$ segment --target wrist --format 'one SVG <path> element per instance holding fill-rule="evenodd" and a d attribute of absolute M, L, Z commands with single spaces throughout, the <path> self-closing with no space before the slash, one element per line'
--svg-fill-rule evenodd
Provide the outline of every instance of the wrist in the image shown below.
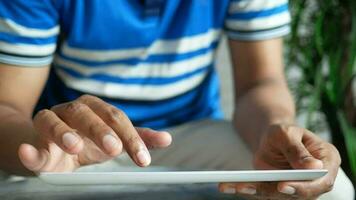
<path fill-rule="evenodd" d="M 266 120 L 268 124 L 295 124 L 295 117 L 296 113 L 294 107 L 278 106 L 274 106 L 266 115 Z"/>

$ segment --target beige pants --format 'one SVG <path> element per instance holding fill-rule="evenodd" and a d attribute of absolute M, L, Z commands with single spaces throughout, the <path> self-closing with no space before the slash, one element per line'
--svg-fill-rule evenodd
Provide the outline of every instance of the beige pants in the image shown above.
<path fill-rule="evenodd" d="M 161 167 L 166 167 L 176 169 L 200 169 L 233 170 L 252 169 L 251 161 L 252 159 L 252 154 L 238 135 L 233 128 L 231 123 L 226 121 L 216 121 L 206 120 L 185 124 L 185 125 L 169 129 L 169 131 L 173 136 L 173 143 L 169 148 L 162 150 L 157 150 L 151 151 L 152 159 L 152 166 L 148 170 L 152 169 L 156 166 Z M 331 192 L 323 195 L 320 200 L 354 200 L 354 189 L 350 181 L 340 168 L 334 188 Z M 127 155 L 122 155 L 113 162 L 109 162 L 101 166 L 99 170 L 108 170 L 108 168 L 114 168 L 127 167 L 133 170 L 137 169 L 133 163 Z M 94 169 L 91 167 L 86 169 L 92 171 Z"/>

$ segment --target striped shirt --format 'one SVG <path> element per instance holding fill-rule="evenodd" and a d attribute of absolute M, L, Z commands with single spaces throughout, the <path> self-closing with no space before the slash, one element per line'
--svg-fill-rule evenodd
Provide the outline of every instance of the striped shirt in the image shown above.
<path fill-rule="evenodd" d="M 49 107 L 56 104 L 72 100 L 85 93 L 96 95 L 127 113 L 135 125 L 156 128 L 162 128 L 202 118 L 222 118 L 219 102 L 219 88 L 217 76 L 214 67 L 215 52 L 221 34 L 225 32 L 230 39 L 243 40 L 264 40 L 282 36 L 288 33 L 290 19 L 287 0 L 74 0 L 0 0 L 0 62 L 27 67 L 38 67 L 52 64 L 50 76 L 37 108 Z"/>

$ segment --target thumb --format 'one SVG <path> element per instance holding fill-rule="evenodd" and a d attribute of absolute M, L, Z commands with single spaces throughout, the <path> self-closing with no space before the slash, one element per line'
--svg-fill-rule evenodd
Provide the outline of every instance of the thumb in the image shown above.
<path fill-rule="evenodd" d="M 41 168 L 45 165 L 49 158 L 48 157 L 48 153 L 47 155 L 44 151 L 40 151 L 38 150 L 33 146 L 29 144 L 21 144 L 18 151 L 18 155 L 20 159 L 20 160 L 25 167 L 31 171 L 32 171 L 36 172 L 41 170 Z"/>
<path fill-rule="evenodd" d="M 302 142 L 297 141 L 293 141 L 284 148 L 282 152 L 287 159 L 291 166 L 295 169 L 322 169 L 323 167 L 323 162 L 320 160 L 313 157 L 307 149 Z"/>
<path fill-rule="evenodd" d="M 168 132 L 164 131 L 157 131 L 147 128 L 137 128 L 136 126 L 136 130 L 149 149 L 156 148 L 162 148 L 166 147 L 170 145 L 172 141 L 172 137 Z"/>

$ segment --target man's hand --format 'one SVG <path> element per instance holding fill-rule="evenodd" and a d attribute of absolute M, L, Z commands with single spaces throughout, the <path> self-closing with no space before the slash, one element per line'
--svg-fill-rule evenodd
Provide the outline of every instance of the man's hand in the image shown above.
<path fill-rule="evenodd" d="M 259 147 L 255 154 L 254 165 L 256 169 L 319 169 L 323 168 L 328 170 L 328 174 L 321 178 L 313 181 L 309 181 L 268 183 L 223 183 L 219 185 L 220 191 L 224 192 L 235 193 L 235 191 L 242 196 L 249 199 L 316 199 L 318 196 L 331 190 L 341 163 L 340 155 L 335 147 L 319 138 L 308 130 L 292 125 L 279 124 L 277 125 L 272 125 L 262 139 Z"/>
<path fill-rule="evenodd" d="M 22 144 L 19 149 L 18 153 L 21 161 L 25 167 L 34 172 L 53 171 L 72 171 L 81 166 L 105 161 L 115 157 L 124 151 L 128 153 L 134 162 L 138 165 L 143 167 L 149 165 L 151 160 L 148 148 L 162 148 L 168 146 L 171 142 L 171 137 L 169 133 L 165 132 L 160 132 L 144 128 L 135 128 L 125 114 L 121 111 L 98 98 L 89 95 L 85 95 L 76 100 L 55 106 L 50 110 L 43 110 L 37 113 L 33 121 L 35 127 L 38 133 L 38 137 L 37 144 L 32 145 L 28 144 Z"/>

